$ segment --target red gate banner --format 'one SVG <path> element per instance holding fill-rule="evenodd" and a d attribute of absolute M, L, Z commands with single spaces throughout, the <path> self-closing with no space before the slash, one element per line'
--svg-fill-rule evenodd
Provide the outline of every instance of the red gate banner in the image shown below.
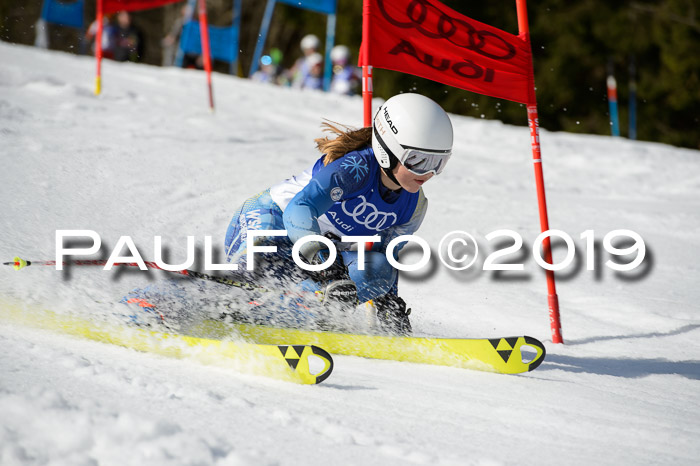
<path fill-rule="evenodd" d="M 132 11 L 156 8 L 167 4 L 179 2 L 184 0 L 102 0 L 103 4 L 103 10 L 104 14 L 114 13 L 120 11 Z"/>
<path fill-rule="evenodd" d="M 477 93 L 527 104 L 535 102 L 534 77 L 530 44 L 527 35 L 517 36 L 469 18 L 434 0 L 365 0 L 369 5 L 369 41 L 363 41 L 360 62 L 361 66 L 372 66 L 411 74 Z"/>

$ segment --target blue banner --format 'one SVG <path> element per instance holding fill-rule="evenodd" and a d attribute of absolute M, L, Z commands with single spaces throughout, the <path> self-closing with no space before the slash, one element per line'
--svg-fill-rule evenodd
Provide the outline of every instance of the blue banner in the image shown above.
<path fill-rule="evenodd" d="M 276 0 L 280 3 L 288 4 L 296 7 L 321 13 L 328 14 L 334 14 L 336 11 L 336 6 L 337 0 Z"/>
<path fill-rule="evenodd" d="M 238 52 L 238 28 L 234 26 L 224 27 L 208 26 L 210 41 L 211 54 L 214 59 L 230 63 L 237 60 Z M 198 21 L 190 21 L 184 25 L 181 37 L 180 48 L 186 53 L 202 54 L 200 32 L 200 27 Z"/>
<path fill-rule="evenodd" d="M 48 23 L 57 24 L 70 27 L 83 28 L 83 23 L 84 0 L 65 1 L 53 0 L 44 0 L 41 18 Z"/>

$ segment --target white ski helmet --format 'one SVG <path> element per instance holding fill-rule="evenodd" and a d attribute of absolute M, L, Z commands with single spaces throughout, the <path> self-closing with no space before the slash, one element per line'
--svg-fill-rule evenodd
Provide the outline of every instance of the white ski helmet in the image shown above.
<path fill-rule="evenodd" d="M 306 61 L 309 67 L 311 68 L 319 64 L 323 64 L 323 56 L 319 53 L 312 53 L 306 57 Z"/>
<path fill-rule="evenodd" d="M 320 41 L 317 36 L 312 34 L 308 34 L 302 38 L 301 43 L 300 43 L 302 51 L 311 50 L 318 50 L 320 45 Z"/>
<path fill-rule="evenodd" d="M 335 63 L 347 64 L 350 59 L 350 52 L 347 46 L 343 45 L 335 45 L 331 51 L 330 56 L 332 62 Z"/>
<path fill-rule="evenodd" d="M 453 130 L 451 122 L 447 114 L 436 102 L 422 95 L 411 93 L 393 96 L 381 106 L 374 117 L 373 126 L 372 147 L 376 158 L 380 166 L 389 170 L 388 175 L 399 162 L 413 173 L 420 176 L 429 173 L 440 174 L 451 155 L 453 142 Z"/>

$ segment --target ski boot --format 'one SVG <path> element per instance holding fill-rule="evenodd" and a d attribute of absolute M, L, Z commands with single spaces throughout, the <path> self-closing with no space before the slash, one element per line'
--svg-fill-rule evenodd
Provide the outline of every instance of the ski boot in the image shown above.
<path fill-rule="evenodd" d="M 382 330 L 387 333 L 396 336 L 408 336 L 412 334 L 412 329 L 409 317 L 411 309 L 407 309 L 407 305 L 403 299 L 393 294 L 386 294 L 374 300 L 374 304 L 377 311 L 377 319 Z"/>
<path fill-rule="evenodd" d="M 357 304 L 357 293 L 355 283 L 349 279 L 338 279 L 329 282 L 321 291 L 317 292 L 317 296 L 321 299 L 321 302 L 325 308 L 334 311 L 350 311 L 354 310 Z"/>

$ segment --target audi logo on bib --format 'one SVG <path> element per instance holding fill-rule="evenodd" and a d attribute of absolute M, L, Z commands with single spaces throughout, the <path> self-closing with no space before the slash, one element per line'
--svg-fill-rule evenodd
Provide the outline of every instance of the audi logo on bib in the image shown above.
<path fill-rule="evenodd" d="M 346 205 L 355 201 L 345 201 L 341 203 L 342 211 L 347 215 L 357 224 L 363 226 L 368 229 L 376 231 L 380 231 L 390 227 L 397 222 L 397 215 L 392 212 L 383 212 L 378 210 L 375 205 L 367 201 L 365 197 L 361 195 L 356 198 L 361 201 L 353 207 Z M 349 212 L 348 207 L 353 208 Z"/>

